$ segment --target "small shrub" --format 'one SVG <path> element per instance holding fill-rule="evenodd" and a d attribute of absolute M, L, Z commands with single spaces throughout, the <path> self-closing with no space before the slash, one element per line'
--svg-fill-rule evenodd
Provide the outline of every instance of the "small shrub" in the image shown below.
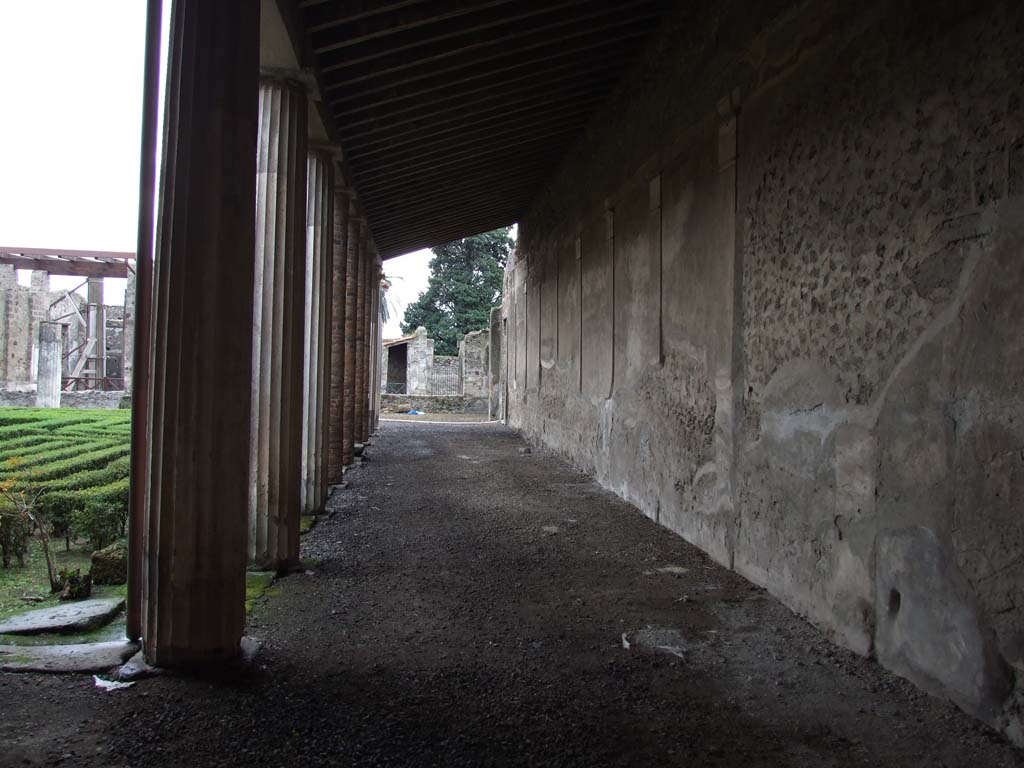
<path fill-rule="evenodd" d="M 101 550 L 123 535 L 126 524 L 125 508 L 116 503 L 88 500 L 74 514 L 72 527 L 75 532 L 88 538 L 91 550 Z"/>
<path fill-rule="evenodd" d="M 40 409 L 0 408 L 0 495 L 21 513 L 21 520 L 29 519 L 29 535 L 36 535 L 47 552 L 50 538 L 64 538 L 65 548 L 78 538 L 87 538 L 95 549 L 102 548 L 124 535 L 127 523 L 130 427 L 130 411 L 83 411 Z M 15 540 L 11 539 L 6 549 L 8 559 L 17 557 Z M 13 537 L 16 529 L 12 526 L 5 532 Z M 56 581 L 56 572 L 51 572 L 51 585 Z"/>
<path fill-rule="evenodd" d="M 20 512 L 5 505 L 0 510 L 0 556 L 4 568 L 9 568 L 13 557 L 17 559 L 19 566 L 24 566 L 24 558 L 27 553 L 29 540 L 31 536 L 31 524 Z"/>

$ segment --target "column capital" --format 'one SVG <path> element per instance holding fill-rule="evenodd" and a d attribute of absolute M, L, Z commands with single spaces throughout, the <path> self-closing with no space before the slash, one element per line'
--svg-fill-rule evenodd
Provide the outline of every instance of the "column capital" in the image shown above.
<path fill-rule="evenodd" d="M 343 155 L 342 148 L 335 144 L 309 141 L 307 150 L 308 154 L 315 154 L 331 160 L 341 160 Z"/>
<path fill-rule="evenodd" d="M 311 70 L 305 69 L 277 68 L 273 67 L 260 67 L 259 81 L 261 85 L 265 83 L 275 83 L 302 89 L 312 100 L 319 100 L 319 94 L 318 85 L 315 77 Z"/>

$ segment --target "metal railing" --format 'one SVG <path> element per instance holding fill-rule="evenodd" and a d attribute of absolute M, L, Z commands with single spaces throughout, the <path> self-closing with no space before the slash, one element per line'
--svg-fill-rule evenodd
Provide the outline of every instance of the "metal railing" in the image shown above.
<path fill-rule="evenodd" d="M 459 368 L 456 366 L 436 366 L 432 368 L 430 378 L 430 394 L 433 396 L 453 396 L 462 394 L 462 383 Z"/>

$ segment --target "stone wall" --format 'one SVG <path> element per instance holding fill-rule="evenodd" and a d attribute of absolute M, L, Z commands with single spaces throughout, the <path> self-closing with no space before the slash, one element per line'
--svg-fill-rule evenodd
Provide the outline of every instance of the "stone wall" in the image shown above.
<path fill-rule="evenodd" d="M 380 382 L 382 392 L 386 392 L 388 382 L 397 383 L 402 382 L 402 357 L 400 351 L 393 354 L 388 351 L 405 346 L 405 373 L 406 393 L 411 395 L 434 396 L 450 396 L 462 394 L 472 397 L 488 398 L 488 384 L 487 380 L 489 331 L 485 329 L 467 334 L 459 341 L 459 354 L 455 356 L 434 355 L 434 340 L 428 338 L 426 329 L 421 325 L 409 339 L 399 344 L 392 344 L 384 347 L 384 358 L 387 363 Z"/>
<path fill-rule="evenodd" d="M 32 271 L 30 286 L 18 286 L 15 267 L 8 265 L 0 265 L 0 379 L 9 389 L 26 389 L 34 387 L 36 375 L 36 362 L 38 351 L 39 323 L 48 318 L 48 276 L 46 272 Z"/>
<path fill-rule="evenodd" d="M 487 414 L 487 402 L 486 398 L 462 395 L 448 396 L 410 396 L 382 394 L 382 414 L 395 414 L 406 413 L 410 410 L 419 410 L 426 414 L 437 413 L 458 413 Z"/>
<path fill-rule="evenodd" d="M 124 307 L 117 305 L 105 305 L 106 329 L 106 341 L 107 355 L 106 372 L 108 377 L 116 379 L 123 379 L 124 334 Z"/>
<path fill-rule="evenodd" d="M 65 354 L 62 367 L 64 375 L 71 375 L 79 359 L 79 351 L 87 336 L 84 320 L 87 312 L 86 300 L 77 293 L 49 290 L 49 275 L 43 271 L 32 271 L 31 286 L 18 285 L 14 266 L 0 264 L 0 385 L 7 391 L 35 389 L 40 322 L 48 320 L 62 324 L 62 344 Z M 120 378 L 123 372 L 124 338 L 124 308 L 117 305 L 105 305 L 106 327 L 107 369 L 109 377 Z"/>
<path fill-rule="evenodd" d="M 76 293 L 72 293 L 65 291 L 50 291 L 49 296 L 50 307 L 49 316 L 51 320 L 62 323 L 63 329 L 63 346 L 65 353 L 63 364 L 63 375 L 71 375 L 80 357 L 82 347 L 87 337 L 87 331 L 84 320 L 87 311 L 85 298 Z"/>
<path fill-rule="evenodd" d="M 486 329 L 466 334 L 459 342 L 459 358 L 461 362 L 462 390 L 465 395 L 469 396 L 486 398 L 488 394 L 488 384 L 487 380 L 489 331 Z"/>
<path fill-rule="evenodd" d="M 899 3 L 748 4 L 735 2 L 678 6 L 628 77 L 521 222 L 519 250 L 507 267 L 505 300 L 511 424 L 580 466 L 652 517 L 771 592 L 842 644 L 880 662 L 1022 740 L 1012 701 L 1014 670 L 1024 671 L 1024 532 L 1018 523 L 1024 488 L 1024 79 L 1024 9 L 1009 4 Z"/>
<path fill-rule="evenodd" d="M 430 391 L 430 372 L 433 366 L 434 356 L 434 341 L 428 338 L 426 329 L 421 326 L 415 330 L 414 338 L 407 342 L 407 393 L 413 395 L 428 395 Z"/>
<path fill-rule="evenodd" d="M 118 409 L 122 400 L 127 394 L 123 391 L 83 391 L 61 392 L 60 408 L 93 409 Z M 34 389 L 28 390 L 14 390 L 0 387 L 0 407 L 36 407 L 36 394 Z"/>

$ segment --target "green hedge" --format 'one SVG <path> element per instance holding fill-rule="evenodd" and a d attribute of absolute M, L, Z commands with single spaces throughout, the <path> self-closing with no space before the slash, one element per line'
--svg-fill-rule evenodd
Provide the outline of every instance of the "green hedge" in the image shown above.
<path fill-rule="evenodd" d="M 34 478 L 40 466 L 45 469 L 63 461 L 101 450 L 118 447 L 117 441 L 93 438 L 89 440 L 70 445 L 66 443 L 49 444 L 41 450 L 37 449 L 29 449 L 5 460 L 0 465 L 0 478 L 16 476 L 26 476 Z"/>
<path fill-rule="evenodd" d="M 0 408 L 0 479 L 19 479 L 27 490 L 41 490 L 37 503 L 51 524 L 54 535 L 70 539 L 87 538 L 94 548 L 101 548 L 126 532 L 130 458 L 130 413 L 126 411 L 90 411 L 51 409 Z"/>

